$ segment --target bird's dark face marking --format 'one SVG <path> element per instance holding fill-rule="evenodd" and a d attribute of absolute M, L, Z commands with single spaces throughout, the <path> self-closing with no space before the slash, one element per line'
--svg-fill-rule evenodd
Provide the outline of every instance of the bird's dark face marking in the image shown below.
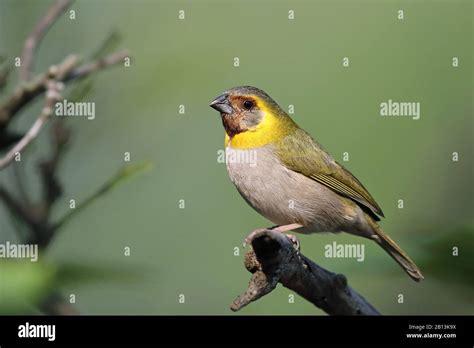
<path fill-rule="evenodd" d="M 237 134 L 253 129 L 260 123 L 264 116 L 264 113 L 262 109 L 263 101 L 259 94 L 257 89 L 252 87 L 238 87 L 225 92 L 213 100 L 210 104 L 210 106 L 220 112 L 222 119 L 223 125 L 227 134 L 231 138 Z"/>

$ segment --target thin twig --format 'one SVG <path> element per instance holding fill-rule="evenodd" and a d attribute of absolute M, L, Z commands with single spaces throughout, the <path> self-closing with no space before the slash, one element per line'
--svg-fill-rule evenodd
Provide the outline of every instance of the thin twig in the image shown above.
<path fill-rule="evenodd" d="M 14 159 L 20 153 L 30 144 L 32 140 L 36 138 L 42 128 L 52 114 L 55 102 L 59 100 L 59 96 L 60 96 L 58 87 L 49 87 L 47 93 L 45 105 L 42 110 L 39 116 L 27 132 L 20 141 L 7 152 L 4 157 L 0 159 L 0 169 L 7 167 Z M 58 84 L 53 82 L 52 86 L 56 86 Z"/>
<path fill-rule="evenodd" d="M 64 78 L 63 82 L 67 82 L 71 80 L 80 79 L 109 66 L 115 65 L 119 63 L 124 61 L 125 58 L 129 57 L 129 52 L 126 50 L 120 50 L 109 55 L 103 58 L 98 59 L 92 62 L 86 64 L 74 70 L 68 75 Z"/>
<path fill-rule="evenodd" d="M 53 113 L 55 103 L 60 100 L 61 96 L 60 93 L 65 86 L 60 81 L 77 65 L 78 57 L 74 55 L 70 55 L 58 66 L 53 66 L 49 68 L 48 78 L 44 80 L 44 87 L 47 91 L 45 100 L 45 104 L 39 116 L 21 140 L 10 149 L 0 160 L 0 170 L 8 166 L 21 151 L 23 151 L 39 133 L 44 125 L 46 123 Z"/>
<path fill-rule="evenodd" d="M 71 5 L 72 1 L 70 0 L 57 0 L 48 10 L 44 16 L 40 19 L 25 41 L 21 57 L 20 78 L 23 81 L 27 81 L 30 79 L 33 66 L 35 53 L 40 43 L 50 27 L 54 24 L 64 11 Z"/>
<path fill-rule="evenodd" d="M 35 139 L 44 125 L 53 113 L 55 103 L 60 100 L 61 96 L 60 93 L 64 87 L 62 83 L 59 82 L 55 79 L 61 80 L 77 63 L 77 56 L 70 56 L 58 67 L 54 66 L 50 68 L 50 74 L 52 78 L 45 81 L 45 87 L 47 90 L 45 101 L 45 105 L 42 110 L 39 116 L 28 131 L 18 143 L 10 149 L 2 159 L 0 159 L 0 170 L 9 165 L 17 155 L 29 145 L 33 139 Z"/>
<path fill-rule="evenodd" d="M 52 77 L 47 74 L 40 74 L 29 82 L 20 85 L 15 91 L 0 107 L 0 128 L 11 121 L 11 118 L 18 113 L 21 109 L 27 105 L 35 98 L 44 92 L 45 92 L 45 80 Z M 99 70 L 122 62 L 129 54 L 127 50 L 122 50 L 91 63 L 88 63 L 69 72 L 70 73 L 61 78 L 56 77 L 56 80 L 60 82 L 68 82 L 74 80 L 79 80 L 89 76 L 93 73 Z"/>

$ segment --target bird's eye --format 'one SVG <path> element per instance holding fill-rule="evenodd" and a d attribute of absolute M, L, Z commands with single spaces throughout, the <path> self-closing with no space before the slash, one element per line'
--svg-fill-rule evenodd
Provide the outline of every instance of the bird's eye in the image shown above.
<path fill-rule="evenodd" d="M 243 105 L 246 110 L 250 110 L 254 105 L 254 104 L 251 100 L 248 100 L 244 101 Z"/>

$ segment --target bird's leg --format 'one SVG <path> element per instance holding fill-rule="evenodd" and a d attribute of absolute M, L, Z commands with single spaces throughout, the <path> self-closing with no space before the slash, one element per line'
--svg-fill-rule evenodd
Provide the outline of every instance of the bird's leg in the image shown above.
<path fill-rule="evenodd" d="M 270 230 L 278 232 L 285 233 L 289 231 L 303 227 L 303 225 L 296 223 L 292 223 L 294 224 L 283 225 L 279 225 L 271 227 Z"/>
<path fill-rule="evenodd" d="M 277 232 L 285 233 L 295 229 L 303 227 L 303 225 L 295 223 L 291 224 L 285 225 L 279 225 L 268 228 L 267 229 L 271 230 Z M 245 238 L 244 243 L 243 242 L 244 248 L 248 243 L 249 245 L 257 233 L 261 231 L 266 229 L 257 229 L 252 232 Z M 295 243 L 294 239 L 297 238 L 291 235 L 288 235 L 291 240 Z"/>

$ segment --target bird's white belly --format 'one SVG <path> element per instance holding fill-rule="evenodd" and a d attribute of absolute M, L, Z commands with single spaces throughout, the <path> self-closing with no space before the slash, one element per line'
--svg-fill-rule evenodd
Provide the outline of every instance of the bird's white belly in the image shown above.
<path fill-rule="evenodd" d="M 290 170 L 283 166 L 274 153 L 272 145 L 267 145 L 256 149 L 245 149 L 245 150 L 226 148 L 227 170 L 232 181 L 246 201 L 257 211 L 275 224 L 280 225 L 299 223 L 305 226 L 299 232 L 333 232 L 340 231 L 343 223 L 341 219 L 343 207 L 341 197 L 331 190 L 299 173 Z"/>

